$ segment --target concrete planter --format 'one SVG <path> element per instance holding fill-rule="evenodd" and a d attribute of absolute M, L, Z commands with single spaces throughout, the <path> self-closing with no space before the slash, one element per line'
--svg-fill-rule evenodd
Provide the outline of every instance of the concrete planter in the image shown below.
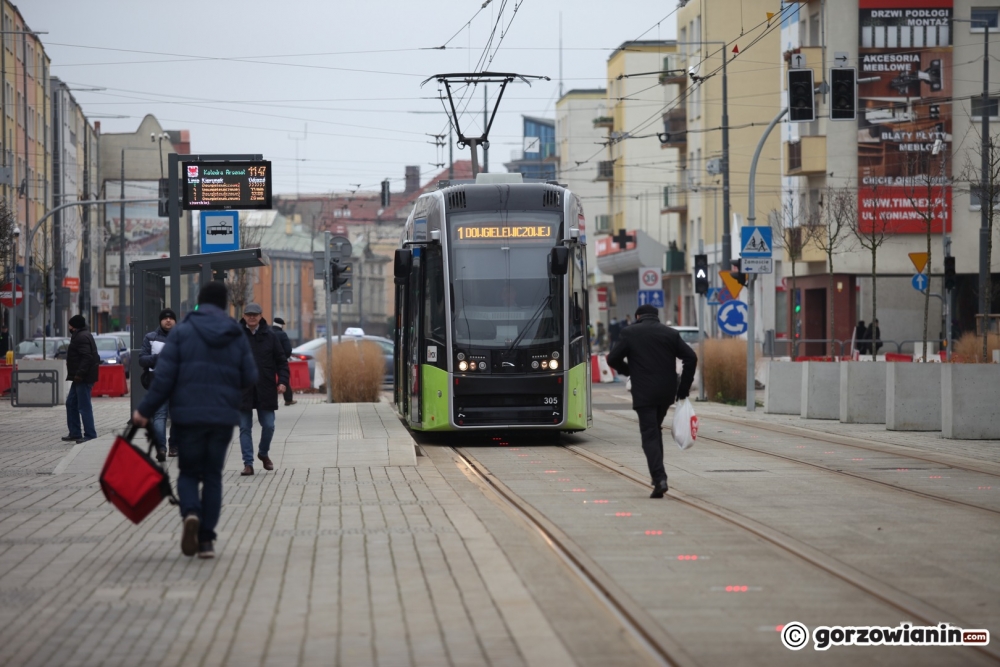
<path fill-rule="evenodd" d="M 839 420 L 843 423 L 858 423 L 879 424 L 886 423 L 886 362 L 880 361 L 858 361 L 840 363 L 839 410 Z"/>
<path fill-rule="evenodd" d="M 941 380 L 942 364 L 938 363 L 885 363 L 886 376 L 885 422 L 887 430 L 898 431 L 940 431 L 942 427 L 941 410 L 942 405 Z"/>
<path fill-rule="evenodd" d="M 942 430 L 944 437 L 955 439 L 1000 439 L 1000 412 L 997 408 L 997 389 L 1000 385 L 1000 366 L 992 364 L 943 364 L 941 379 L 941 408 Z"/>
<path fill-rule="evenodd" d="M 59 405 L 64 405 L 68 389 L 66 365 L 66 361 L 61 359 L 55 360 L 32 360 L 22 359 L 17 361 L 17 366 L 18 370 L 40 370 L 57 371 L 59 375 L 59 380 L 57 384 L 57 400 Z M 41 400 L 48 400 L 48 396 L 45 396 L 45 390 L 42 389 Z M 21 399 L 27 403 L 30 399 L 26 396 Z"/>
<path fill-rule="evenodd" d="M 801 411 L 802 385 L 803 373 L 799 363 L 788 361 L 771 361 L 766 364 L 767 368 L 767 379 L 765 383 L 765 413 L 774 414 L 786 414 L 799 415 Z"/>
<path fill-rule="evenodd" d="M 800 417 L 810 419 L 823 419 L 838 420 L 840 415 L 840 362 L 820 362 L 808 361 L 799 363 L 802 368 Z"/>

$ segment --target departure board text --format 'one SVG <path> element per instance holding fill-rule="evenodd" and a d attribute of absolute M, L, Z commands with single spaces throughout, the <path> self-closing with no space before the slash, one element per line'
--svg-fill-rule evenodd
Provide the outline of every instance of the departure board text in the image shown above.
<path fill-rule="evenodd" d="M 183 208 L 187 210 L 251 209 L 272 209 L 271 161 L 258 162 L 183 162 Z"/>

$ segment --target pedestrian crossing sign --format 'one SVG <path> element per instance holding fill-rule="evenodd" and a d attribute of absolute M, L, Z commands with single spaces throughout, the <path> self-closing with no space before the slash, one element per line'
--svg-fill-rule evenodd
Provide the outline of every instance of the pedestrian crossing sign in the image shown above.
<path fill-rule="evenodd" d="M 741 254 L 742 258 L 772 258 L 772 231 L 770 227 L 754 226 L 756 227 L 745 227 L 741 228 L 741 243 L 742 247 Z"/>

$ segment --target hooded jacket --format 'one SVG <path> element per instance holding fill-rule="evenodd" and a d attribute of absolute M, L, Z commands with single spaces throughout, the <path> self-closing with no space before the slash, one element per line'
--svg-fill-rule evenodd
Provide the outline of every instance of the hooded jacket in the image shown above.
<path fill-rule="evenodd" d="M 84 384 L 94 384 L 98 381 L 100 358 L 94 338 L 88 328 L 84 327 L 74 330 L 66 355 L 67 375 L 70 379 L 80 378 Z"/>
<path fill-rule="evenodd" d="M 170 418 L 179 425 L 237 425 L 243 389 L 256 384 L 258 373 L 252 353 L 240 326 L 218 307 L 202 303 L 198 310 L 190 313 L 171 332 L 164 347 L 158 356 L 153 382 L 138 408 L 139 413 L 148 418 L 168 399 Z"/>
<path fill-rule="evenodd" d="M 621 374 L 631 377 L 633 408 L 673 404 L 677 397 L 686 397 L 692 385 L 697 364 L 697 356 L 676 330 L 660 323 L 655 315 L 643 315 L 632 325 L 623 328 L 617 343 L 607 358 L 608 364 Z M 676 362 L 679 357 L 683 362 L 683 371 L 679 383 L 676 372 Z"/>
<path fill-rule="evenodd" d="M 278 410 L 278 384 L 289 385 L 289 370 L 288 361 L 278 337 L 262 317 L 256 333 L 252 333 L 243 319 L 239 324 L 244 332 L 259 371 L 259 376 L 255 385 L 244 390 L 240 410 L 247 411 L 255 409 L 273 411 Z"/>

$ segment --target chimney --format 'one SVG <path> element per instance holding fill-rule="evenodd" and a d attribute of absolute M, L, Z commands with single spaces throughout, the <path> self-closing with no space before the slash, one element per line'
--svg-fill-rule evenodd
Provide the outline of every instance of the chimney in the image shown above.
<path fill-rule="evenodd" d="M 420 166 L 405 166 L 405 193 L 407 194 L 415 192 L 420 189 Z"/>
<path fill-rule="evenodd" d="M 94 123 L 95 134 L 100 134 L 101 132 L 101 121 L 97 120 Z"/>

